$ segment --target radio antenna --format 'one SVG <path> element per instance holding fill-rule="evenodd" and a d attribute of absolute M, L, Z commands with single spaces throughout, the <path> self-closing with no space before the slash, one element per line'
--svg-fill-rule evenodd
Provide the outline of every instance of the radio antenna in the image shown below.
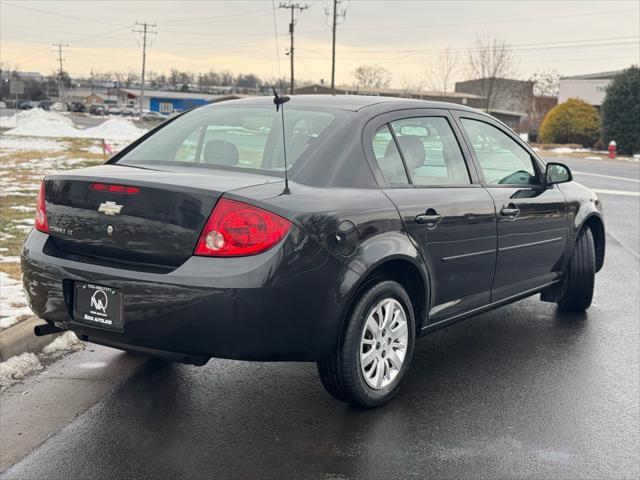
<path fill-rule="evenodd" d="M 272 87 L 274 95 L 274 103 L 276 106 L 276 112 L 280 111 L 281 113 L 282 133 L 283 149 L 285 173 L 285 187 L 282 194 L 290 194 L 288 179 L 287 157 L 286 144 L 285 129 L 285 125 L 284 104 L 290 100 L 290 96 L 279 96 L 274 86 Z"/>

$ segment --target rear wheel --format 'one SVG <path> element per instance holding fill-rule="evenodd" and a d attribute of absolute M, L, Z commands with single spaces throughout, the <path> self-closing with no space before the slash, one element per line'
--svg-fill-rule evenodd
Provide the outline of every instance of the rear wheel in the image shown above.
<path fill-rule="evenodd" d="M 560 298 L 557 303 L 560 309 L 568 311 L 583 311 L 590 307 L 592 301 L 595 281 L 596 262 L 594 240 L 591 232 L 589 228 L 584 228 L 580 233 L 574 249 L 566 275 L 561 288 Z"/>
<path fill-rule="evenodd" d="M 415 339 L 415 321 L 411 302 L 404 288 L 395 281 L 385 280 L 374 284 L 364 291 L 353 308 L 338 345 L 333 353 L 318 363 L 318 370 L 323 384 L 331 395 L 354 406 L 373 407 L 386 403 L 397 393 L 402 379 L 410 366 Z"/>

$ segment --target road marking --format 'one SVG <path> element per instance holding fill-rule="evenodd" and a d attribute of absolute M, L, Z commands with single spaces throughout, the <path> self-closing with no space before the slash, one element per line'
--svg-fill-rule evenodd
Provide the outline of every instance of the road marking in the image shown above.
<path fill-rule="evenodd" d="M 640 192 L 628 191 L 619 190 L 599 189 L 592 189 L 593 192 L 601 194 L 617 195 L 621 196 L 625 196 L 640 197 Z"/>
<path fill-rule="evenodd" d="M 640 180 L 615 176 L 599 174 L 583 172 L 575 171 L 571 172 L 578 175 L 583 175 L 596 177 L 612 179 L 617 180 L 627 181 L 636 183 L 640 183 Z"/>

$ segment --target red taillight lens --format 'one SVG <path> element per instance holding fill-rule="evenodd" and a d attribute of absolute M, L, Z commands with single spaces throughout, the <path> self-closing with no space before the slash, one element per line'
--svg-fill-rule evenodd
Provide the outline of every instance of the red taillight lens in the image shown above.
<path fill-rule="evenodd" d="M 121 185 L 117 185 L 98 183 L 93 183 L 89 185 L 90 190 L 112 193 L 127 194 L 131 195 L 138 194 L 140 190 L 138 187 L 125 186 Z"/>
<path fill-rule="evenodd" d="M 49 227 L 46 213 L 45 194 L 45 184 L 44 179 L 41 184 L 37 199 L 37 203 L 35 219 L 35 229 L 45 233 L 49 233 Z"/>
<path fill-rule="evenodd" d="M 257 207 L 236 201 L 222 198 L 218 201 L 199 238 L 194 254 L 208 256 L 221 256 L 226 257 L 254 255 L 265 251 L 272 247 L 282 239 L 291 228 L 291 223 L 282 217 Z"/>

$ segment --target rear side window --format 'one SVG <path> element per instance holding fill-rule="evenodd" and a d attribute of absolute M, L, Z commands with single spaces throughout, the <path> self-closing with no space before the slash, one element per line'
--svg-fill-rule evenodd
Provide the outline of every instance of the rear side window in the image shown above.
<path fill-rule="evenodd" d="M 413 184 L 418 185 L 466 185 L 471 183 L 465 160 L 449 123 L 445 117 L 415 117 L 392 122 L 391 125 L 396 136 Z"/>
<path fill-rule="evenodd" d="M 484 175 L 486 183 L 491 184 L 520 185 L 530 185 L 539 183 L 531 156 L 527 151 L 509 136 L 497 128 L 487 123 L 467 118 L 461 118 L 462 124 L 469 138 Z"/>
<path fill-rule="evenodd" d="M 373 138 L 373 149 L 376 160 L 384 177 L 391 186 L 398 186 L 409 185 L 409 183 L 401 157 L 394 139 L 388 126 L 385 125 L 377 130 Z"/>
<path fill-rule="evenodd" d="M 170 123 L 119 159 L 119 163 L 134 165 L 158 163 L 187 164 L 216 167 L 243 168 L 273 172 L 284 172 L 282 117 L 272 105 L 259 106 L 228 107 L 218 106 L 194 110 Z M 324 109 L 305 109 L 288 107 L 285 116 L 285 132 L 287 155 L 287 165 L 290 169 L 306 153 L 314 149 L 323 135 L 328 135 L 340 122 L 338 118 L 343 112 Z"/>

